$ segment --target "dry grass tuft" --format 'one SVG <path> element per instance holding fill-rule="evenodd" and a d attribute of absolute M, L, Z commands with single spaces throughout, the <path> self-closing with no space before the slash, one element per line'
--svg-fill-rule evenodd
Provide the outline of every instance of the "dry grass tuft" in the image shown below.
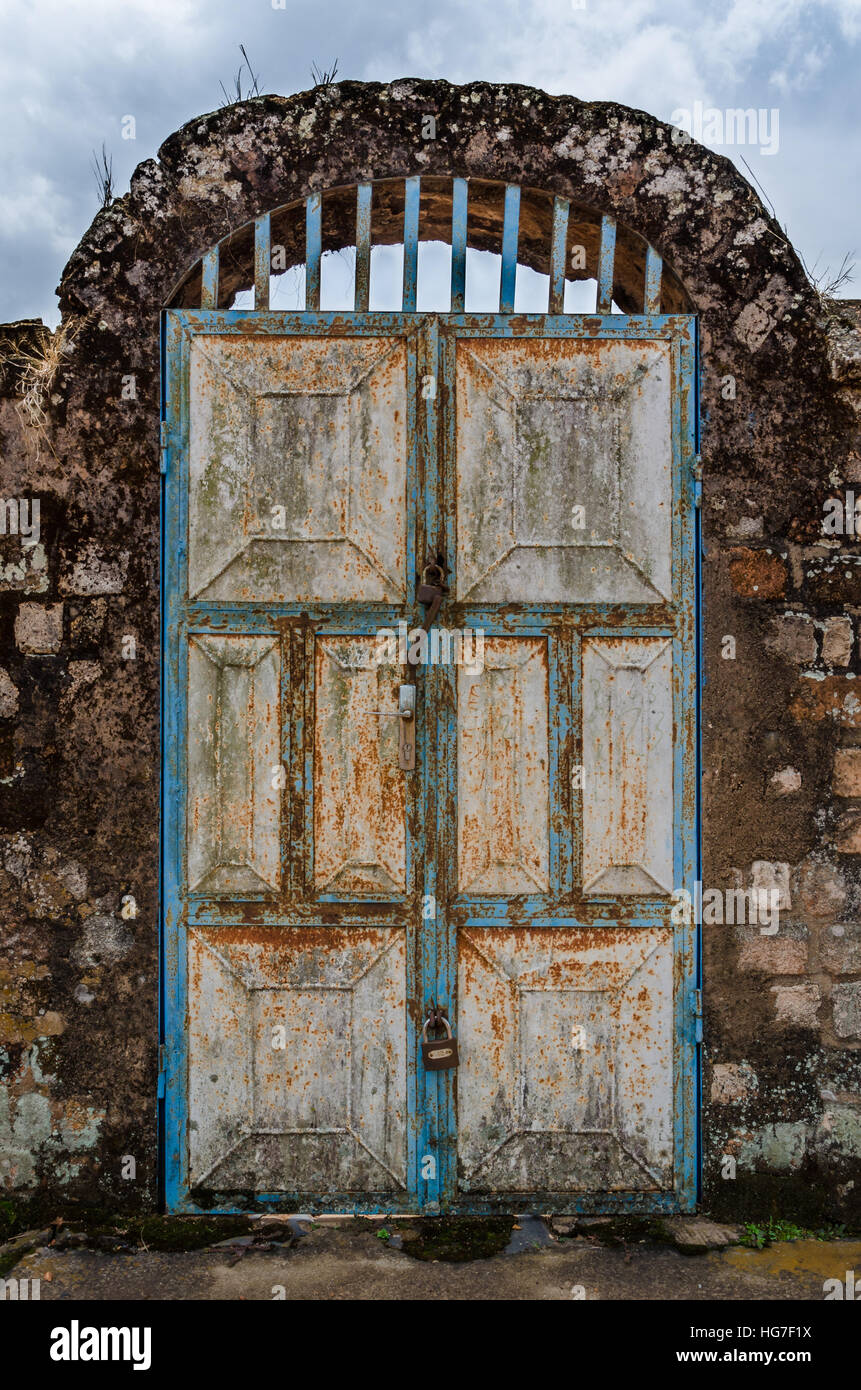
<path fill-rule="evenodd" d="M 65 320 L 55 332 L 47 330 L 14 343 L 5 344 L 2 350 L 4 362 L 14 370 L 16 378 L 16 409 L 22 424 L 36 436 L 37 446 L 48 441 L 50 421 L 48 408 L 52 394 L 62 371 L 74 349 L 75 341 L 87 316 L 76 316 Z"/>

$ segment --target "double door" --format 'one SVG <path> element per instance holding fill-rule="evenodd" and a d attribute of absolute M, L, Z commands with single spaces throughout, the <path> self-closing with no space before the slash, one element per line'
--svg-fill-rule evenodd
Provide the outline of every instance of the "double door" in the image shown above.
<path fill-rule="evenodd" d="M 693 438 L 693 322 L 687 318 L 273 314 L 172 310 L 167 316 L 167 466 L 165 488 L 165 753 L 164 848 L 166 1189 L 171 1209 L 542 1210 L 679 1209 L 693 1202 L 696 1098 L 694 929 L 677 902 L 695 877 L 696 705 Z M 435 1072 L 422 1065 L 422 1026 L 435 1005 L 448 1017 L 458 1039 L 459 1067 Z M 444 598 L 429 633 L 416 592 L 429 559 L 444 566 Z"/>

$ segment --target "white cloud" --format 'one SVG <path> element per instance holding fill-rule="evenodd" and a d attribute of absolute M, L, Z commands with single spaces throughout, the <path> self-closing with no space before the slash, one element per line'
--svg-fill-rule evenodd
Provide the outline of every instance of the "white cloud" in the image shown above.
<path fill-rule="evenodd" d="M 6 189 L 0 203 L 0 238 L 20 238 L 25 240 L 37 233 L 45 234 L 54 248 L 61 251 L 72 249 L 75 245 L 73 230 L 69 223 L 68 201 L 54 182 L 36 173 L 25 185 Z"/>
<path fill-rule="evenodd" d="M 861 0 L 831 0 L 839 18 L 841 32 L 845 38 L 852 42 L 857 41 L 861 36 Z"/>

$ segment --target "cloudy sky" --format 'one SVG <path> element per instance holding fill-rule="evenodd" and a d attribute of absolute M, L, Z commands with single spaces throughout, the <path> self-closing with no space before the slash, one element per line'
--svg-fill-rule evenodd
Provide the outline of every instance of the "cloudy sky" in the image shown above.
<path fill-rule="evenodd" d="M 747 159 L 796 246 L 819 274 L 836 270 L 847 253 L 861 252 L 858 215 L 861 180 L 861 0 L 568 0 L 252 0 L 0 0 L 0 173 L 0 321 L 40 316 L 53 326 L 58 320 L 55 290 L 64 263 L 98 209 L 98 196 L 90 162 L 103 143 L 113 159 L 115 192 L 126 192 L 131 171 L 184 121 L 222 105 L 221 83 L 230 88 L 244 43 L 264 91 L 287 94 L 309 87 L 312 63 L 325 68 L 337 58 L 340 76 L 367 81 L 411 76 L 522 82 L 587 99 L 615 100 L 679 122 L 679 113 L 742 107 L 764 112 L 763 140 L 718 147 L 705 123 L 702 138 L 739 163 Z M 135 140 L 122 139 L 124 116 L 135 116 Z M 861 273 L 842 293 L 861 297 Z"/>

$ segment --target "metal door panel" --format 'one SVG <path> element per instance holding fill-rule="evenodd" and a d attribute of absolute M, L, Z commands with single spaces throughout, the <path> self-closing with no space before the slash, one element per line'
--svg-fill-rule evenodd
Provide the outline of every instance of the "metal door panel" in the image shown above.
<path fill-rule="evenodd" d="M 265 1209 L 293 1202 L 406 1210 L 417 1203 L 415 1065 L 416 930 L 405 896 L 412 883 L 417 796 L 397 766 L 397 723 L 375 713 L 395 706 L 399 673 L 374 661 L 376 629 L 404 616 L 405 574 L 413 572 L 418 517 L 415 478 L 416 322 L 393 317 L 375 328 L 318 316 L 313 325 L 278 318 L 263 335 L 255 315 L 176 313 L 168 324 L 168 418 L 174 466 L 167 475 L 165 904 L 166 962 L 166 1191 L 171 1210 Z"/>
<path fill-rule="evenodd" d="M 216 636 L 197 633 L 191 638 L 188 667 L 188 880 L 189 892 L 222 896 L 239 893 L 277 891 L 280 874 L 280 794 L 272 785 L 272 773 L 280 761 L 280 660 L 276 637 Z"/>
<path fill-rule="evenodd" d="M 656 602 L 671 595 L 672 449 L 670 435 L 670 344 L 658 341 L 624 342 L 541 338 L 535 341 L 496 339 L 457 342 L 457 536 L 458 596 L 469 602 Z"/>
<path fill-rule="evenodd" d="M 461 1063 L 457 1073 L 459 1189 L 469 1194 L 657 1191 L 671 1186 L 673 1153 L 672 1038 L 673 956 L 669 929 L 599 928 L 555 931 L 487 927 L 459 933 L 459 1038 Z"/>
<path fill-rule="evenodd" d="M 693 954 L 690 930 L 670 921 L 668 894 L 692 879 L 691 797 L 695 786 L 694 618 L 691 352 L 685 324 L 601 321 L 599 335 L 547 321 L 532 340 L 523 321 L 467 319 L 445 325 L 443 355 L 450 381 L 446 468 L 458 620 L 484 626 L 486 651 L 517 632 L 547 631 L 549 711 L 532 694 L 526 718 L 550 728 L 548 806 L 526 812 L 511 789 L 507 807 L 491 802 L 494 822 L 528 821 L 527 836 L 549 820 L 551 873 L 542 886 L 469 880 L 462 870 L 476 854 L 477 816 L 464 834 L 464 807 L 459 806 L 458 897 L 449 906 L 457 980 L 457 1027 L 461 1059 L 450 1103 L 458 1156 L 449 1196 L 455 1210 L 495 1210 L 532 1201 L 556 1209 L 645 1209 L 691 1203 Z M 462 761 L 467 747 L 458 706 L 457 746 Z M 456 793 L 462 798 L 470 780 L 459 762 Z M 487 745 L 493 725 L 487 699 L 482 738 Z"/>
<path fill-rule="evenodd" d="M 190 1131 L 190 1180 L 195 1186 L 262 1193 L 377 1192 L 404 1190 L 406 1183 L 405 933 L 399 930 L 294 928 L 287 934 L 237 927 L 226 930 L 196 930 L 190 935 L 189 998 L 191 1007 L 189 1045 L 190 1109 L 195 1121 Z"/>
<path fill-rule="evenodd" d="M 485 642 L 483 670 L 473 672 L 462 666 L 458 668 L 457 736 L 458 740 L 458 885 L 461 892 L 484 894 L 541 893 L 549 889 L 548 708 L 547 640 L 530 638 L 492 638 Z"/>
<path fill-rule="evenodd" d="M 669 638 L 631 636 L 616 638 L 588 638 L 583 646 L 583 892 L 602 895 L 671 894 L 673 886 L 673 755 L 672 650 Z"/>
<path fill-rule="evenodd" d="M 406 529 L 403 501 L 406 478 L 406 350 L 403 342 L 382 338 L 224 339 L 205 335 L 192 338 L 190 369 L 190 483 L 189 584 L 192 597 L 226 600 L 404 601 Z"/>
<path fill-rule="evenodd" d="M 317 889 L 331 893 L 387 895 L 406 890 L 406 779 L 398 764 L 398 704 L 399 668 L 379 663 L 374 642 L 368 638 L 343 636 L 316 641 L 314 820 L 314 878 Z"/>

